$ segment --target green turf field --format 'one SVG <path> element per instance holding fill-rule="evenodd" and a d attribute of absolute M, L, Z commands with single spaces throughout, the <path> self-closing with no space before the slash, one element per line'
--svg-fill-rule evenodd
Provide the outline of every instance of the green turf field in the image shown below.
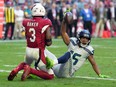
<path fill-rule="evenodd" d="M 28 79 L 25 81 L 24 82 L 20 81 L 20 77 L 22 72 L 19 73 L 16 78 L 12 81 L 7 81 L 7 77 L 10 71 L 18 64 L 25 59 L 23 59 L 25 52 L 25 47 L 26 45 L 24 40 L 16 40 L 8 41 L 10 40 L 4 41 L 0 40 L 0 87 L 116 87 L 116 38 L 108 39 L 104 39 L 96 38 L 98 39 L 93 38 L 91 44 L 95 50 L 95 59 L 102 73 L 110 76 L 111 77 L 107 79 L 103 79 L 99 78 L 98 77 L 92 69 L 92 68 L 89 62 L 87 60 L 86 63 L 74 74 L 76 75 L 72 78 L 56 78 L 52 80 L 45 80 L 38 78 L 40 77 L 36 77 L 29 79 Z M 53 45 L 50 47 L 47 48 L 58 57 L 59 57 L 65 53 L 67 49 L 67 48 L 63 42 L 62 39 L 54 39 L 53 41 Z"/>

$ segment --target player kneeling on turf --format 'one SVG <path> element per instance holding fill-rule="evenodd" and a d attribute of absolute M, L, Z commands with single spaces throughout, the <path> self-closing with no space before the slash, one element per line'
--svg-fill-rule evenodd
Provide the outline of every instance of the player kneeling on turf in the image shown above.
<path fill-rule="evenodd" d="M 29 74 L 33 74 L 40 77 L 40 78 L 45 79 L 53 79 L 54 77 L 54 73 L 52 69 L 47 69 L 46 66 L 46 57 L 50 57 L 47 54 L 51 53 L 46 49 L 45 48 L 46 46 L 50 46 L 52 43 L 51 32 L 50 34 L 52 24 L 50 20 L 48 18 L 44 18 L 44 17 L 46 13 L 45 8 L 39 3 L 37 3 L 33 5 L 31 10 L 32 12 L 32 14 L 33 18 L 31 19 L 24 19 L 23 21 L 23 25 L 25 29 L 26 41 L 27 42 L 26 53 L 25 62 L 20 63 L 16 68 L 12 70 L 8 77 L 8 80 L 13 80 L 16 75 L 17 75 L 20 70 L 24 70 L 23 75 L 22 73 L 21 79 L 22 81 L 26 79 Z M 35 62 L 35 67 L 36 69 L 34 69 L 30 67 L 33 62 L 34 60 Z M 37 69 L 38 67 L 40 69 Z"/>

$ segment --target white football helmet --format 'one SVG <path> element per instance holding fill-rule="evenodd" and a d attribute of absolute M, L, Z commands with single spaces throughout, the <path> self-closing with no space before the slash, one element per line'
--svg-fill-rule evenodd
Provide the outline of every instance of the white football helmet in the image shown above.
<path fill-rule="evenodd" d="M 46 12 L 44 7 L 41 3 L 37 3 L 33 5 L 31 9 L 32 13 L 32 16 L 45 16 Z"/>

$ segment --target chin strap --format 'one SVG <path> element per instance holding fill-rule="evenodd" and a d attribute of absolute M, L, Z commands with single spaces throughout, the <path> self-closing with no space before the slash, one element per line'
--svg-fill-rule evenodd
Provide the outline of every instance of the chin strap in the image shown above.
<path fill-rule="evenodd" d="M 79 41 L 79 46 L 82 47 L 87 47 L 90 43 L 90 39 L 86 45 L 84 45 L 80 42 Z"/>
<path fill-rule="evenodd" d="M 84 45 L 81 43 L 80 42 L 80 47 L 87 47 L 88 45 L 89 44 Z"/>

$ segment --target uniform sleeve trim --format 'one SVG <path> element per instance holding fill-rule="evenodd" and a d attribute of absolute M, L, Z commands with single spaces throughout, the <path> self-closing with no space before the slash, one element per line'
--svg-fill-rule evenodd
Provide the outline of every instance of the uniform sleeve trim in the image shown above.
<path fill-rule="evenodd" d="M 74 46 L 78 44 L 72 40 L 71 38 L 70 41 Z"/>
<path fill-rule="evenodd" d="M 91 55 L 95 54 L 93 53 L 89 50 L 90 49 L 85 48 L 83 49 Z"/>
<path fill-rule="evenodd" d="M 45 25 L 42 29 L 41 33 L 44 33 L 46 29 L 47 29 L 49 25 Z"/>

